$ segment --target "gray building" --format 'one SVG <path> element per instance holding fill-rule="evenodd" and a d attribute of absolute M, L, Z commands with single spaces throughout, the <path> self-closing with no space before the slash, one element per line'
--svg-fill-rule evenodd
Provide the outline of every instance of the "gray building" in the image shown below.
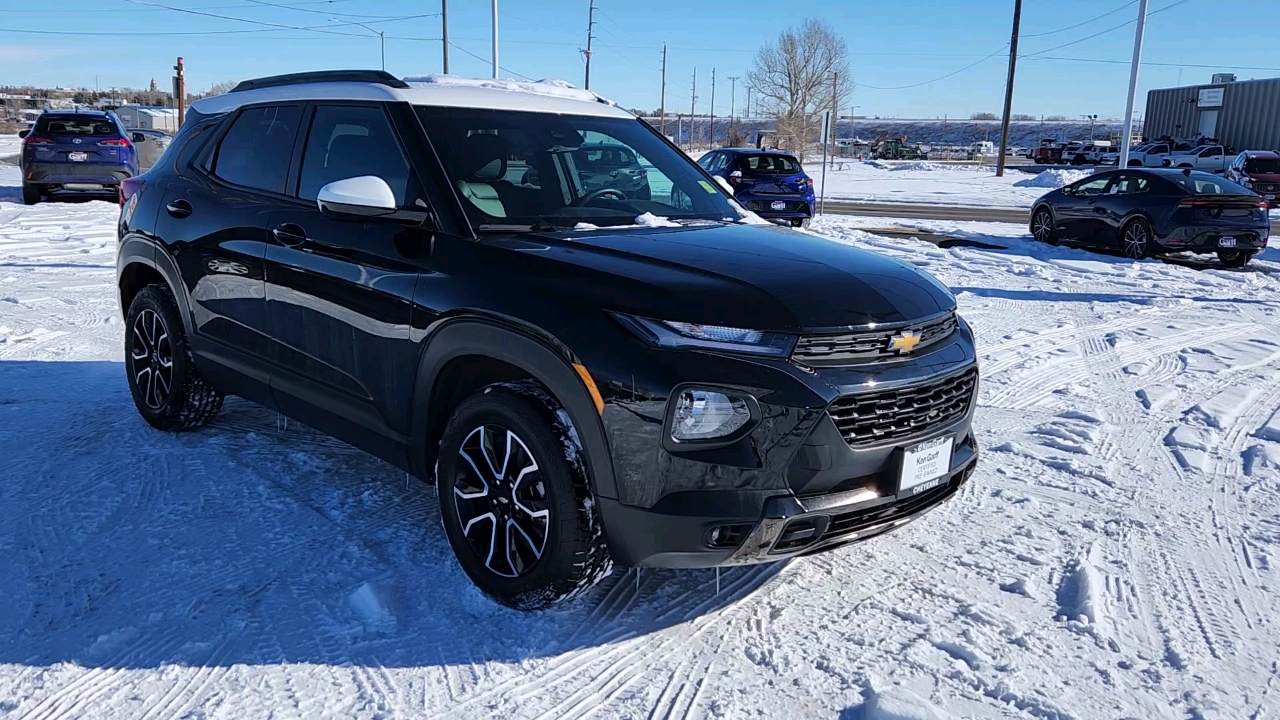
<path fill-rule="evenodd" d="M 1215 75 L 1211 84 L 1152 90 L 1148 92 L 1146 108 L 1144 134 L 1148 139 L 1166 136 L 1178 138 L 1212 137 L 1237 150 L 1280 149 L 1280 78 L 1242 81 L 1235 81 L 1232 75 Z"/>
<path fill-rule="evenodd" d="M 147 107 L 127 104 L 117 108 L 115 112 L 125 127 L 129 129 L 151 129 L 164 131 L 172 134 L 177 132 L 177 110 L 172 108 Z"/>

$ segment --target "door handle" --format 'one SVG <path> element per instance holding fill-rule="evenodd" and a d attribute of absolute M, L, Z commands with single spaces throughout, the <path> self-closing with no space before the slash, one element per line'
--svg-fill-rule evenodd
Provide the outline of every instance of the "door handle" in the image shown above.
<path fill-rule="evenodd" d="M 166 210 L 170 216 L 178 219 L 182 219 L 190 216 L 193 212 L 193 206 L 186 200 L 179 199 L 169 202 L 166 206 Z"/>
<path fill-rule="evenodd" d="M 306 232 L 301 226 L 291 223 L 284 223 L 273 230 L 273 236 L 283 245 L 291 247 L 299 246 L 307 240 Z"/>

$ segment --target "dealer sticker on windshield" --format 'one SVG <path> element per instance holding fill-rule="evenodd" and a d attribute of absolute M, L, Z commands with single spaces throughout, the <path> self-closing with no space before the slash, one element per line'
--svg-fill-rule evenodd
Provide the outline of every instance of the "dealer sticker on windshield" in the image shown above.
<path fill-rule="evenodd" d="M 946 436 L 904 449 L 904 453 L 898 494 L 915 494 L 939 485 L 949 470 L 954 437 Z"/>
<path fill-rule="evenodd" d="M 703 180 L 699 180 L 698 183 L 700 186 L 710 194 L 716 194 L 717 192 L 715 188 L 709 183 Z"/>

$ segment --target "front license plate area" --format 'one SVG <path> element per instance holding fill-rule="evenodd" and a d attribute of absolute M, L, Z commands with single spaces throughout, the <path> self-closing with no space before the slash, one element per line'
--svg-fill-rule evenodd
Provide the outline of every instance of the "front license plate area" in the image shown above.
<path fill-rule="evenodd" d="M 898 492 L 899 495 L 913 495 L 938 486 L 949 472 L 954 438 L 947 436 L 922 443 L 904 449 Z"/>
<path fill-rule="evenodd" d="M 1218 243 L 1220 247 L 1236 247 L 1236 237 L 1226 236 L 1220 238 Z"/>
<path fill-rule="evenodd" d="M 68 152 L 68 160 L 74 162 L 82 162 L 87 160 L 87 152 Z"/>
<path fill-rule="evenodd" d="M 786 206 L 785 201 L 773 201 L 770 206 L 772 210 L 778 211 L 785 210 Z"/>

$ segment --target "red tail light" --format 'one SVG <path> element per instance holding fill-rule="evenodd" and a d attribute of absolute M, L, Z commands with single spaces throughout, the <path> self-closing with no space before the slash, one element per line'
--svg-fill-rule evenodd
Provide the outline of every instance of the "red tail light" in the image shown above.
<path fill-rule="evenodd" d="M 24 145 L 47 144 L 54 144 L 57 142 L 51 138 L 29 135 L 24 140 Z"/>
<path fill-rule="evenodd" d="M 131 143 L 127 140 L 122 138 L 111 138 L 113 139 L 108 139 L 98 142 L 98 146 L 125 147 L 131 147 Z"/>
<path fill-rule="evenodd" d="M 1179 203 L 1179 207 L 1202 208 L 1240 208 L 1244 207 L 1266 209 L 1270 207 L 1267 200 L 1244 197 L 1202 196 L 1193 196 L 1182 199 Z"/>
<path fill-rule="evenodd" d="M 744 184 L 745 180 L 741 171 L 735 170 L 729 174 L 728 179 L 731 184 L 736 185 Z"/>

